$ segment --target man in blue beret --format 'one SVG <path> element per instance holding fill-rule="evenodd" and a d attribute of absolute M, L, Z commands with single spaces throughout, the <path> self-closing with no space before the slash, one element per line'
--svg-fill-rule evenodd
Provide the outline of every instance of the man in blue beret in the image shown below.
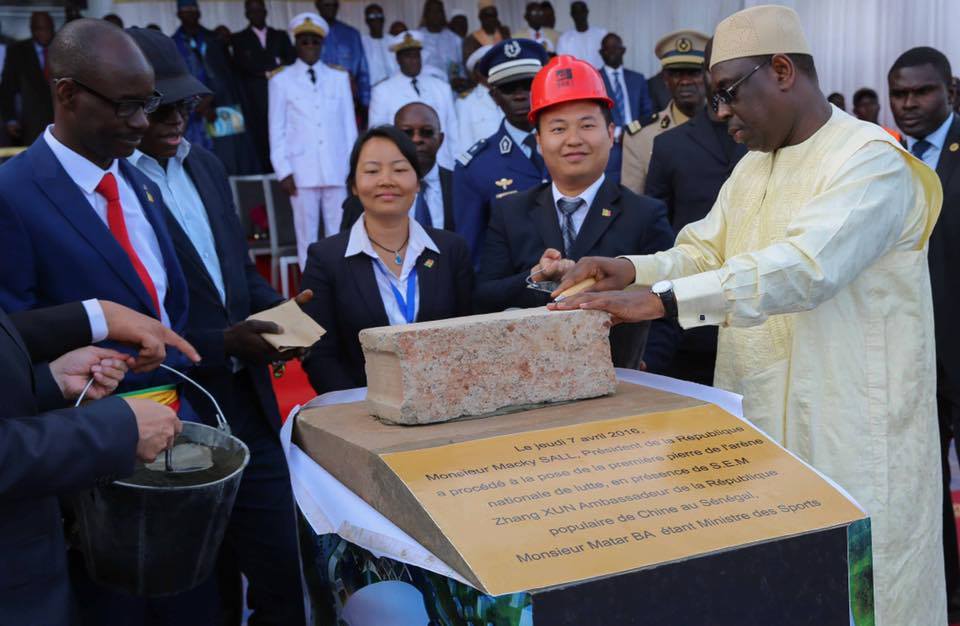
<path fill-rule="evenodd" d="M 454 172 L 454 220 L 457 232 L 467 240 L 475 266 L 479 263 L 480 249 L 489 218 L 491 201 L 549 181 L 550 177 L 538 149 L 533 127 L 527 118 L 530 108 L 530 91 L 532 79 L 547 61 L 548 55 L 543 46 L 530 39 L 508 39 L 497 44 L 477 63 L 476 71 L 486 75 L 491 95 L 506 117 L 495 134 L 479 141 L 458 157 Z"/>

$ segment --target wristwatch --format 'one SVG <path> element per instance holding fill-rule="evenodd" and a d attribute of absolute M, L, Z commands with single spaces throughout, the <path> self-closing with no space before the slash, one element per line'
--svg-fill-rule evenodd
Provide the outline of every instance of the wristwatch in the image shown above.
<path fill-rule="evenodd" d="M 665 310 L 664 319 L 677 319 L 678 315 L 678 309 L 673 287 L 672 281 L 668 280 L 663 280 L 652 285 L 651 292 L 659 297 Z"/>

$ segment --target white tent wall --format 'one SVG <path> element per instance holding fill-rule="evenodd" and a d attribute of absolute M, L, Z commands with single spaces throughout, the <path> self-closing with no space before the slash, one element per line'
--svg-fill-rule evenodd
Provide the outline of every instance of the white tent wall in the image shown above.
<path fill-rule="evenodd" d="M 960 39 L 950 28 L 960 22 L 960 0 L 783 0 L 778 3 L 792 6 L 798 11 L 814 53 L 824 93 L 838 91 L 846 95 L 849 108 L 854 90 L 867 85 L 879 91 L 883 105 L 882 120 L 892 124 L 886 104 L 886 71 L 900 53 L 913 46 L 929 45 L 944 51 L 960 75 Z M 658 63 L 652 52 L 654 44 L 663 34 L 686 27 L 711 33 L 717 21 L 743 7 L 767 3 L 763 0 L 595 0 L 590 2 L 590 23 L 621 34 L 628 48 L 625 65 L 649 75 L 658 72 Z M 114 11 L 129 25 L 158 24 L 168 34 L 177 28 L 175 1 L 88 0 L 87 16 L 98 17 Z M 235 31 L 246 26 L 242 0 L 200 0 L 203 22 L 209 28 L 222 24 Z M 424 0 L 381 0 L 388 24 L 399 18 L 410 27 L 418 26 Z M 312 2 L 267 0 L 269 24 L 282 29 L 293 15 L 313 8 Z M 0 7 L 1 32 L 19 37 L 27 36 L 27 8 Z M 512 27 L 523 27 L 524 0 L 498 0 L 501 21 Z M 340 19 L 366 32 L 362 14 L 367 1 L 341 0 Z M 444 0 L 448 15 L 457 8 L 467 12 L 471 30 L 478 27 L 476 0 Z M 554 0 L 558 31 L 572 28 L 569 12 L 570 0 Z M 56 19 L 62 23 L 62 9 Z"/>

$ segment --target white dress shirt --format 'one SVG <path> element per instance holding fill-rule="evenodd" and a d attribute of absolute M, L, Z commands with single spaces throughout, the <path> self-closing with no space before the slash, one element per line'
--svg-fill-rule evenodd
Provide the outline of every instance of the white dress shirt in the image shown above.
<path fill-rule="evenodd" d="M 383 37 L 379 39 L 375 39 L 369 35 L 365 34 L 360 37 L 367 61 L 371 87 L 374 86 L 399 70 L 396 60 L 395 54 L 389 51 L 389 37 Z"/>
<path fill-rule="evenodd" d="M 253 31 L 261 45 L 261 48 L 265 50 L 267 45 L 268 27 L 264 26 L 263 30 L 251 25 L 251 30 Z"/>
<path fill-rule="evenodd" d="M 573 28 L 563 33 L 560 37 L 557 44 L 557 55 L 569 54 L 588 62 L 599 70 L 604 64 L 599 52 L 602 40 L 609 31 L 605 29 L 590 27 L 582 33 Z"/>
<path fill-rule="evenodd" d="M 390 325 L 398 325 L 408 323 L 391 287 L 395 287 L 402 296 L 406 297 L 408 281 L 418 259 L 425 249 L 429 249 L 439 254 L 440 250 L 424 229 L 413 219 L 409 220 L 409 239 L 403 259 L 402 269 L 399 277 L 383 263 L 367 234 L 365 227 L 365 221 L 362 216 L 354 224 L 350 231 L 350 235 L 344 256 L 346 258 L 360 254 L 365 254 L 370 257 L 382 302 Z M 414 294 L 415 300 L 415 320 L 419 313 L 420 299 L 419 276 Z"/>
<path fill-rule="evenodd" d="M 414 102 L 423 102 L 431 106 L 437 112 L 445 138 L 437 157 L 439 165 L 452 170 L 454 162 L 454 148 L 458 143 L 458 124 L 454 106 L 453 94 L 448 83 L 428 74 L 425 69 L 416 78 L 419 95 L 412 85 L 412 78 L 399 71 L 373 88 L 369 110 L 369 127 L 384 124 L 393 124 L 396 112 L 405 105 Z"/>
<path fill-rule="evenodd" d="M 101 303 L 96 299 L 83 300 L 82 304 L 88 317 L 91 333 L 91 343 L 96 343 L 105 340 L 108 336 L 109 332 L 104 312 Z"/>
<path fill-rule="evenodd" d="M 572 200 L 581 199 L 585 202 L 571 215 L 575 232 L 577 236 L 586 218 L 590 208 L 598 192 L 599 188 L 603 183 L 605 179 L 605 174 L 602 174 L 597 180 L 577 196 L 573 197 L 563 195 L 557 187 L 555 181 L 551 185 L 554 204 L 559 223 L 562 227 L 564 220 L 564 216 L 557 206 L 558 201 L 561 199 Z"/>
<path fill-rule="evenodd" d="M 164 325 L 169 326 L 169 318 L 164 304 L 168 282 L 163 257 L 155 232 L 144 211 L 136 194 L 125 177 L 119 173 L 118 161 L 115 159 L 107 170 L 103 170 L 98 166 L 58 141 L 53 134 L 51 124 L 44 132 L 44 139 L 67 174 L 76 185 L 109 232 L 107 217 L 107 199 L 95 191 L 96 188 L 107 173 L 112 173 L 117 183 L 125 224 L 132 247 L 147 271 L 156 289 L 161 311 L 161 320 Z"/>
<path fill-rule="evenodd" d="M 940 155 L 955 114 L 951 113 L 938 129 L 923 138 L 932 145 L 930 146 L 923 155 L 921 160 L 936 171 L 939 161 Z M 920 139 L 904 134 L 906 141 L 908 150 L 912 151 L 914 146 Z"/>
<path fill-rule="evenodd" d="M 409 212 L 410 218 L 415 218 L 415 210 L 419 195 L 423 193 L 423 183 L 427 184 L 425 197 L 433 228 L 440 229 L 444 229 L 444 209 L 441 184 L 439 173 L 439 166 L 436 162 L 432 168 L 423 178 L 421 186 L 421 191 L 411 208 Z"/>
<path fill-rule="evenodd" d="M 622 65 L 615 69 L 605 65 L 602 67 L 612 87 L 614 83 L 619 83 L 621 89 L 623 105 L 623 119 L 629 122 L 635 119 L 631 107 L 624 75 L 624 69 Z M 615 105 L 617 104 L 612 93 L 608 94 Z"/>
<path fill-rule="evenodd" d="M 424 65 L 428 65 L 438 68 L 444 76 L 445 80 L 449 81 L 450 76 L 458 77 L 464 74 L 462 59 L 462 40 L 458 35 L 447 28 L 442 29 L 440 33 L 432 33 L 425 27 L 416 31 L 423 39 L 422 60 Z"/>
<path fill-rule="evenodd" d="M 455 154 L 463 154 L 478 141 L 489 137 L 496 133 L 504 116 L 503 112 L 490 95 L 488 88 L 481 84 L 475 87 L 467 96 L 457 99 L 455 103 L 455 109 L 459 124 L 458 143 L 455 150 Z"/>
<path fill-rule="evenodd" d="M 167 160 L 166 170 L 153 158 L 137 149 L 129 160 L 159 186 L 166 205 L 194 246 L 217 290 L 222 303 L 226 304 L 224 282 L 214 237 L 202 199 L 184 165 L 184 161 L 189 153 L 190 145 L 186 139 L 182 139 L 175 156 Z"/>

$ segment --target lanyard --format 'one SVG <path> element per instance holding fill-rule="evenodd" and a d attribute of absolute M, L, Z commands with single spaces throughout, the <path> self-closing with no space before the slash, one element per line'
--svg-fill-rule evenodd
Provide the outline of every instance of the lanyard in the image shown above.
<path fill-rule="evenodd" d="M 402 312 L 407 323 L 413 323 L 415 318 L 417 275 L 415 266 L 410 272 L 407 281 L 406 298 L 403 297 L 388 274 L 379 263 L 375 262 L 376 267 L 387 277 L 392 292 L 400 310 Z"/>

